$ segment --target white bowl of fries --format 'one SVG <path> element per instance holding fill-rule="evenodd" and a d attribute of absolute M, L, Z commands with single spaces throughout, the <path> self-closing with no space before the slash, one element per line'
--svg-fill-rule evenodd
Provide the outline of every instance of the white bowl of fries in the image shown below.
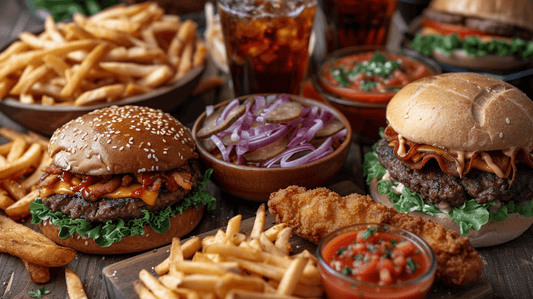
<path fill-rule="evenodd" d="M 0 53 L 0 110 L 15 121 L 33 131 L 50 136 L 54 130 L 70 120 L 93 110 L 112 105 L 135 104 L 170 111 L 185 101 L 190 93 L 198 83 L 205 68 L 207 49 L 201 39 L 196 37 L 197 24 L 192 20 L 182 20 L 179 16 L 168 15 L 155 3 L 146 2 L 129 6 L 117 5 L 90 17 L 76 14 L 70 23 L 56 23 L 50 18 L 46 19 L 43 31 L 36 34 L 23 32 Z"/>

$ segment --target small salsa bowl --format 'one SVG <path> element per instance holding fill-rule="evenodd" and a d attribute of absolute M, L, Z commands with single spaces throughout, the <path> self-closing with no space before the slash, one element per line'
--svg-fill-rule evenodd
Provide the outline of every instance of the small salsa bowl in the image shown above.
<path fill-rule="evenodd" d="M 289 94 L 291 101 L 299 102 L 303 107 L 316 106 L 329 109 L 333 113 L 334 117 L 342 123 L 346 129 L 345 139 L 333 153 L 319 160 L 299 166 L 280 168 L 267 168 L 234 164 L 217 158 L 203 146 L 201 140 L 197 135 L 203 124 L 207 114 L 203 112 L 197 119 L 192 129 L 192 136 L 197 145 L 198 152 L 206 167 L 213 169 L 213 181 L 227 192 L 244 199 L 265 202 L 269 199 L 271 193 L 292 185 L 297 185 L 312 188 L 322 186 L 337 174 L 346 161 L 351 143 L 352 131 L 349 121 L 341 112 L 321 102 Z M 269 94 L 256 94 L 238 97 L 239 101 L 243 101 L 250 97 L 271 95 Z M 214 106 L 215 110 L 221 106 L 225 106 L 232 101 L 228 100 Z"/>
<path fill-rule="evenodd" d="M 395 61 L 401 59 L 402 63 L 400 67 L 405 73 L 405 77 L 399 75 L 396 77 L 412 81 L 423 76 L 440 74 L 442 71 L 436 62 L 410 49 L 404 49 L 399 53 L 391 52 L 380 46 L 355 46 L 335 51 L 326 57 L 312 78 L 314 88 L 326 102 L 340 111 L 349 119 L 355 134 L 361 141 L 371 143 L 379 139 L 378 128 L 387 126 L 385 114 L 387 104 L 403 84 L 398 83 L 399 79 L 391 79 L 389 83 L 383 86 L 372 87 L 368 85 L 369 91 L 360 90 L 361 86 L 354 83 L 359 83 L 358 79 L 346 87 L 337 84 L 331 70 L 349 63 L 359 63 L 356 59 L 370 60 L 377 51 L 386 57 L 386 61 Z M 372 77 L 383 78 L 377 74 L 373 75 L 364 73 L 362 77 L 370 77 L 367 82 L 363 78 L 362 82 L 372 83 Z"/>
<path fill-rule="evenodd" d="M 424 298 L 433 285 L 437 263 L 436 256 L 426 242 L 411 232 L 391 225 L 366 223 L 345 227 L 331 233 L 321 241 L 317 249 L 318 267 L 327 298 L 336 298 L 353 299 L 357 298 L 374 299 L 394 298 L 399 299 L 411 299 Z M 330 266 L 330 260 L 334 255 L 340 253 L 339 248 L 343 245 L 345 249 L 357 238 L 365 237 L 365 232 L 369 242 L 374 242 L 379 239 L 388 240 L 391 236 L 404 239 L 415 245 L 417 250 L 413 252 L 413 265 L 418 266 L 419 273 L 410 277 L 406 280 L 389 284 L 383 284 L 361 280 L 341 272 L 347 272 L 351 270 L 344 270 L 343 266 L 334 263 Z M 371 278 L 370 272 L 366 272 L 370 267 L 364 269 L 365 262 L 360 271 Z M 372 248 L 378 255 L 382 253 L 381 249 Z M 351 250 L 357 251 L 357 245 L 352 245 Z M 335 270 L 332 266 L 338 267 L 339 271 Z M 373 234 L 367 233 L 374 230 Z M 363 246 L 364 242 L 358 245 Z M 378 233 L 383 235 L 378 237 Z"/>

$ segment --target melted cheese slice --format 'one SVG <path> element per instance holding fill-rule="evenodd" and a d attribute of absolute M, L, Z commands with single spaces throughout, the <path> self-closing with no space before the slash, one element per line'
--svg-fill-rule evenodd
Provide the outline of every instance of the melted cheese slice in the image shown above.
<path fill-rule="evenodd" d="M 45 197 L 49 196 L 53 194 L 57 194 L 66 193 L 70 195 L 74 195 L 74 192 L 70 190 L 70 185 L 62 181 L 58 181 L 52 188 L 42 188 L 40 192 L 40 197 Z M 113 192 L 102 195 L 102 197 L 114 198 L 115 199 L 125 197 L 131 197 L 133 191 L 142 187 L 140 184 L 132 184 L 127 187 L 119 187 Z M 144 190 L 140 198 L 142 200 L 149 205 L 153 205 L 158 196 L 158 192 L 154 192 L 149 190 Z M 101 183 L 97 183 L 88 187 L 91 190 L 101 185 Z M 77 183 L 74 179 L 73 179 L 73 184 L 75 185 L 79 184 L 79 179 Z"/>

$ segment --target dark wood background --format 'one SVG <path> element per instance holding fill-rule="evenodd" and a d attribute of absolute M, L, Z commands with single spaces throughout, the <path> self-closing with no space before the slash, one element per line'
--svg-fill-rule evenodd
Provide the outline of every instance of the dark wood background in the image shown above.
<path fill-rule="evenodd" d="M 485 263 L 483 278 L 490 283 L 493 291 L 493 298 L 533 298 L 533 227 L 518 239 L 499 246 L 479 249 L 480 254 Z M 64 268 L 51 268 L 51 281 L 44 285 L 34 284 L 30 279 L 20 259 L 0 252 L 0 299 L 29 298 L 28 291 L 35 291 L 43 286 L 51 292 L 45 298 L 67 298 L 64 276 Z M 227 194 L 211 182 L 206 188 L 218 201 L 217 210 L 206 212 L 200 224 L 190 235 L 198 235 L 226 225 L 228 220 L 235 215 L 241 214 L 244 220 L 254 216 L 259 203 L 247 201 Z M 102 272 L 102 268 L 137 255 L 133 254 L 110 256 L 80 254 L 67 266 L 80 276 L 89 299 L 106 298 Z M 42 26 L 41 22 L 27 11 L 15 0 L 0 0 L 0 47 L 23 31 L 32 31 Z M 363 155 L 371 148 L 367 145 L 361 145 L 353 141 L 348 160 L 338 176 L 331 180 L 326 186 L 339 190 L 350 190 L 354 192 L 367 193 L 360 168 Z M 205 105 L 212 104 L 228 98 L 229 93 L 228 86 L 224 84 L 222 88 L 193 97 L 172 113 L 190 128 L 196 118 L 204 109 Z M 20 130 L 25 129 L 10 121 L 8 117 L 0 113 L 0 126 L 7 126 Z M 219 75 L 211 64 L 204 76 Z M 351 184 L 354 188 L 346 189 L 345 183 Z M 24 224 L 39 230 L 28 221 Z M 449 290 L 449 295 L 453 294 L 455 290 Z M 6 141 L 0 139 L 0 144 Z"/>

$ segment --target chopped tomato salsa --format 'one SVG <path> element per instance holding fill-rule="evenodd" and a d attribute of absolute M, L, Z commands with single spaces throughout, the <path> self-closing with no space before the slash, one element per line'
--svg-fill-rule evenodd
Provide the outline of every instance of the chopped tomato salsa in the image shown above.
<path fill-rule="evenodd" d="M 321 72 L 323 88 L 337 96 L 350 100 L 379 104 L 386 104 L 396 92 L 409 83 L 426 76 L 432 75 L 435 73 L 422 63 L 403 55 L 393 54 L 394 53 L 376 51 L 345 56 L 325 64 L 322 68 Z"/>
<path fill-rule="evenodd" d="M 389 233 L 381 232 L 376 232 L 376 227 L 369 227 L 368 229 L 339 236 L 330 242 L 324 251 L 324 260 L 327 261 L 331 268 L 343 274 L 365 282 L 376 283 L 380 285 L 391 285 L 417 277 L 425 273 L 429 268 L 429 258 L 414 244 L 401 236 Z"/>

